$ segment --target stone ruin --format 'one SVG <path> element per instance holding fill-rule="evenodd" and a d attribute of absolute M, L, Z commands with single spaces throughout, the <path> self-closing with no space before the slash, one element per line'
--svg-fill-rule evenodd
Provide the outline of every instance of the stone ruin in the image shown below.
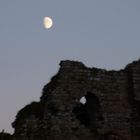
<path fill-rule="evenodd" d="M 72 61 L 61 61 L 60 68 L 58 72 L 51 80 L 48 84 L 44 86 L 41 97 L 39 102 L 33 102 L 25 107 L 19 111 L 17 115 L 15 120 L 12 125 L 15 131 L 12 137 L 15 140 L 140 140 L 140 59 L 127 65 L 124 69 L 117 71 L 113 70 L 109 71 L 103 69 L 93 68 L 88 68 L 80 62 Z"/>

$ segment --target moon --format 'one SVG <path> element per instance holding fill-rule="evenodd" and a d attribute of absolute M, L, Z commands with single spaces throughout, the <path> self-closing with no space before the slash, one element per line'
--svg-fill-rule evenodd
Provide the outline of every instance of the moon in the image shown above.
<path fill-rule="evenodd" d="M 53 22 L 51 18 L 49 17 L 44 17 L 44 26 L 46 29 L 50 29 L 53 25 Z"/>

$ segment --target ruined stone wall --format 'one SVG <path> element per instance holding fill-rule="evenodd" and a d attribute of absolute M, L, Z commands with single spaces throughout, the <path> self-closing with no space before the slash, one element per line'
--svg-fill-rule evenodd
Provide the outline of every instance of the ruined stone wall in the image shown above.
<path fill-rule="evenodd" d="M 43 88 L 43 92 L 39 103 L 28 105 L 17 114 L 17 117 L 13 125 L 15 129 L 14 138 L 16 140 L 20 139 L 21 140 L 65 140 L 90 140 L 107 139 L 132 140 L 136 140 L 140 139 L 139 135 L 140 125 L 140 114 L 139 110 L 140 104 L 139 99 L 140 101 L 140 60 L 128 65 L 124 70 L 116 71 L 109 71 L 101 69 L 93 68 L 88 68 L 79 62 L 71 61 L 62 61 L 60 64 L 60 68 L 58 72 L 47 85 Z M 83 97 L 87 98 L 85 104 L 80 103 L 80 99 Z M 31 111 L 34 105 L 34 111 Z"/>

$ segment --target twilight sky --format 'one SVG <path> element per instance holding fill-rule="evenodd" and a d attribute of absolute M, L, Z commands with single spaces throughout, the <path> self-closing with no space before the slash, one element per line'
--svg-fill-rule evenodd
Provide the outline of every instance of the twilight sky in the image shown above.
<path fill-rule="evenodd" d="M 86 65 L 90 67 L 96 67 L 110 69 L 116 69 L 116 70 L 126 67 L 124 66 L 134 60 L 140 59 L 140 0 L 0 0 L 0 131 L 4 129 L 9 132 L 13 132 L 11 125 L 15 118 L 16 113 L 24 106 L 32 101 L 38 100 L 41 95 L 41 91 L 43 87 L 58 70 L 60 60 L 64 60 L 66 59 L 82 61 Z M 44 16 L 52 16 L 55 25 L 50 30 L 46 30 L 43 26 L 43 20 Z"/>

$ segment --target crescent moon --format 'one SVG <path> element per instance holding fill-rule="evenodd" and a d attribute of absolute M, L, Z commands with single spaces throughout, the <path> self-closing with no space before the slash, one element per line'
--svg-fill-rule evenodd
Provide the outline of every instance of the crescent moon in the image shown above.
<path fill-rule="evenodd" d="M 50 29 L 53 25 L 53 22 L 51 18 L 49 17 L 44 17 L 44 26 L 46 29 Z"/>

